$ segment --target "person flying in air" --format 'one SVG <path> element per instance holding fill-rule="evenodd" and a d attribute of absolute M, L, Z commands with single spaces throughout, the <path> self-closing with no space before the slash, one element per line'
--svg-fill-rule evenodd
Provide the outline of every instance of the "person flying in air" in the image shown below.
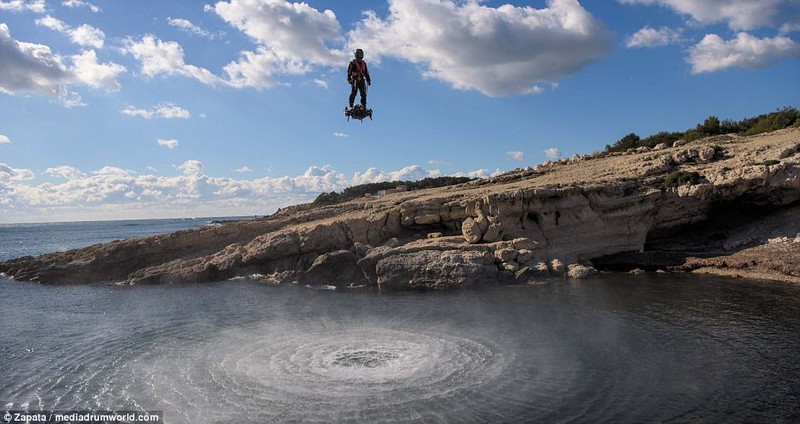
<path fill-rule="evenodd" d="M 355 52 L 355 59 L 350 62 L 347 71 L 347 80 L 351 87 L 351 93 L 349 97 L 349 106 L 352 110 L 357 91 L 360 92 L 361 105 L 366 109 L 367 101 L 367 90 L 366 86 L 371 85 L 371 80 L 369 72 L 367 68 L 367 63 L 363 60 L 364 56 L 363 50 L 359 48 Z"/>

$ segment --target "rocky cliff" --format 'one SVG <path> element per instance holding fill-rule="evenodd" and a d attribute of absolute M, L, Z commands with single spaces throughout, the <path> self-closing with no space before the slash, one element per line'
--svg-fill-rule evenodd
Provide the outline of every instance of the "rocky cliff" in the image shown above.
<path fill-rule="evenodd" d="M 564 275 L 579 277 L 599 268 L 632 268 L 717 271 L 800 282 L 800 229 L 795 218 L 800 213 L 800 129 L 794 128 L 754 137 L 721 136 L 656 150 L 580 157 L 511 172 L 497 177 L 444 188 L 397 193 L 313 209 L 307 205 L 288 208 L 266 218 L 168 234 L 113 242 L 64 252 L 16 259 L 0 264 L 0 271 L 17 279 L 53 283 L 127 282 L 131 285 L 215 281 L 240 276 L 257 276 L 271 282 L 297 281 L 306 284 L 347 285 L 376 285 L 385 289 L 442 288 L 498 282 L 526 282 L 543 276 Z"/>

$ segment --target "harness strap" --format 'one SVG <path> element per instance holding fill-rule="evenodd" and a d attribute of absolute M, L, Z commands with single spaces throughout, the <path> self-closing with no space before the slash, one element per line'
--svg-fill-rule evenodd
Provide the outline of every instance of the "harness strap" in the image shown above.
<path fill-rule="evenodd" d="M 355 66 L 355 68 L 357 72 L 353 72 L 352 75 L 355 78 L 361 79 L 365 77 L 366 68 L 366 64 L 367 63 L 362 60 L 357 60 L 357 59 L 352 62 Z"/>

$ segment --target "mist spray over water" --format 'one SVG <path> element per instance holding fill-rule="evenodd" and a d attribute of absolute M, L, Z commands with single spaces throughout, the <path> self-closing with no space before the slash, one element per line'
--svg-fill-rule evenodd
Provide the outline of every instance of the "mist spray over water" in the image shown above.
<path fill-rule="evenodd" d="M 595 280 L 539 286 L 439 293 L 384 294 L 367 291 L 343 293 L 307 290 L 301 287 L 269 287 L 246 281 L 173 287 L 48 287 L 0 280 L 0 306 L 5 313 L 0 325 L 0 398 L 16 409 L 108 409 L 161 410 L 169 423 L 218 422 L 446 422 L 595 421 L 662 421 L 693 417 L 712 420 L 742 411 L 769 411 L 768 419 L 791 416 L 793 407 L 771 408 L 792 385 L 786 378 L 800 371 L 793 358 L 800 347 L 796 295 L 774 294 L 742 285 L 720 298 L 721 285 L 684 284 L 672 280 L 646 281 L 636 283 Z M 767 380 L 776 391 L 748 390 Z M 781 362 L 763 360 L 766 350 Z M 775 306 L 763 311 L 764 301 Z"/>

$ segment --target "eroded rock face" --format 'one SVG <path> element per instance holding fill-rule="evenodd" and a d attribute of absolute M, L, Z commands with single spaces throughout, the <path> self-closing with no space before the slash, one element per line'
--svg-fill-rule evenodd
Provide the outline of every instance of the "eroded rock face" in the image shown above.
<path fill-rule="evenodd" d="M 357 264 L 358 258 L 356 254 L 349 250 L 340 250 L 318 256 L 307 270 L 299 275 L 298 281 L 302 283 L 316 285 L 353 286 L 367 284 L 368 281 Z"/>
<path fill-rule="evenodd" d="M 642 251 L 649 235 L 706 221 L 714 205 L 734 201 L 762 206 L 778 207 L 800 201 L 800 130 L 793 129 L 759 137 L 710 143 L 694 142 L 644 153 L 592 158 L 525 170 L 458 186 L 393 194 L 382 198 L 368 198 L 319 209 L 295 207 L 265 219 L 229 223 L 216 227 L 110 243 L 59 253 L 16 259 L 0 264 L 0 271 L 19 279 L 53 283 L 80 283 L 123 281 L 132 284 L 156 284 L 213 281 L 252 274 L 267 275 L 271 281 L 298 281 L 308 284 L 371 284 L 387 289 L 445 288 L 481 284 L 487 281 L 522 282 L 546 275 L 585 274 L 586 268 L 568 266 L 615 253 Z M 695 171 L 702 177 L 697 184 L 665 189 L 663 182 L 668 172 Z"/>

